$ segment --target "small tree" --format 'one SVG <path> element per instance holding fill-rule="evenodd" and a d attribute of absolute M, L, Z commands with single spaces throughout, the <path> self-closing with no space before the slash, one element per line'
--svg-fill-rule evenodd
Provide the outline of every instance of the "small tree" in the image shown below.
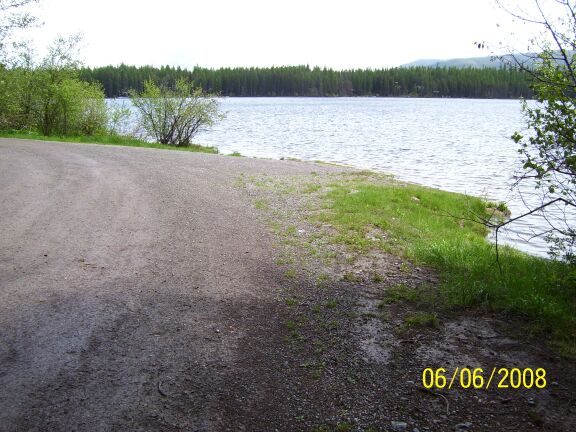
<path fill-rule="evenodd" d="M 50 46 L 47 56 L 37 65 L 34 60 L 35 56 L 29 45 L 24 43 L 17 45 L 8 68 L 0 69 L 0 129 L 10 129 L 38 131 L 45 135 L 92 135 L 105 132 L 107 125 L 107 111 L 103 90 L 99 84 L 83 82 L 78 77 L 77 45 L 80 40 L 78 36 L 67 38 L 59 38 Z"/>
<path fill-rule="evenodd" d="M 540 27 L 544 33 L 531 41 L 532 48 L 538 51 L 537 55 L 513 53 L 503 59 L 524 70 L 531 75 L 535 101 L 530 103 L 524 101 L 522 106 L 529 130 L 528 134 L 515 133 L 511 138 L 520 146 L 519 151 L 523 159 L 524 172 L 519 176 L 517 184 L 535 181 L 536 189 L 541 193 L 541 203 L 524 214 L 498 225 L 497 229 L 529 214 L 541 213 L 549 224 L 548 229 L 542 233 L 551 244 L 550 254 L 576 264 L 576 55 L 576 2 L 572 0 L 556 0 L 552 2 L 533 0 L 534 14 L 528 14 L 525 9 L 517 13 L 505 7 L 508 12 L 518 19 Z"/>
<path fill-rule="evenodd" d="M 192 144 L 192 139 L 202 128 L 213 125 L 216 121 L 222 118 L 217 101 L 214 97 L 205 95 L 200 88 L 196 88 L 190 83 L 183 79 L 178 79 L 173 88 L 160 87 L 148 79 L 144 84 L 144 91 L 140 93 L 131 90 L 130 95 L 133 105 L 138 109 L 140 116 L 140 123 L 148 136 L 163 144 L 178 146 L 188 146 Z"/>

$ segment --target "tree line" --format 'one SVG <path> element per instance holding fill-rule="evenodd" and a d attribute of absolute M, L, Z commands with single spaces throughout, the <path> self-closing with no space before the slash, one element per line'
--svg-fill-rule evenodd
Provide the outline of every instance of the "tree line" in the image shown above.
<path fill-rule="evenodd" d="M 263 96 L 267 97 L 280 96 L 401 96 L 469 98 L 532 98 L 529 75 L 524 71 L 513 68 L 453 68 L 419 67 L 407 68 L 336 70 L 325 68 L 302 66 L 269 67 L 265 68 L 246 67 L 212 69 L 196 67 L 191 70 L 175 67 L 134 66 L 122 65 L 80 69 L 80 76 L 84 81 L 101 83 L 107 97 L 126 96 L 130 90 L 143 91 L 145 80 L 150 80 L 167 87 L 173 87 L 178 79 L 189 80 L 206 92 L 226 96 Z"/>

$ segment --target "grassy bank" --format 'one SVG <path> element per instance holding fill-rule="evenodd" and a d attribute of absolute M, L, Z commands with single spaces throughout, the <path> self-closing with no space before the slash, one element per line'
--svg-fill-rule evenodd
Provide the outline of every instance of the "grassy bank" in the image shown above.
<path fill-rule="evenodd" d="M 152 143 L 139 139 L 131 137 L 116 135 L 73 136 L 46 136 L 36 133 L 28 132 L 0 131 L 0 137 L 7 138 L 30 139 L 35 140 L 95 144 L 112 145 L 135 147 L 155 148 L 160 149 L 219 154 L 217 147 L 209 147 L 197 145 L 193 145 L 185 147 L 179 147 L 166 145 L 158 143 Z"/>
<path fill-rule="evenodd" d="M 480 199 L 417 186 L 392 182 L 383 186 L 359 180 L 331 183 L 328 193 L 323 194 L 325 209 L 318 217 L 323 223 L 328 223 L 338 230 L 332 241 L 342 242 L 359 251 L 368 251 L 375 246 L 389 252 L 437 269 L 441 275 L 440 297 L 445 307 L 479 307 L 492 311 L 518 316 L 528 320 L 534 334 L 549 334 L 560 352 L 569 356 L 576 356 L 576 269 L 565 264 L 527 255 L 508 247 L 500 248 L 500 268 L 497 262 L 494 245 L 486 240 L 487 231 L 482 225 L 465 219 L 473 215 L 487 214 L 487 204 Z"/>

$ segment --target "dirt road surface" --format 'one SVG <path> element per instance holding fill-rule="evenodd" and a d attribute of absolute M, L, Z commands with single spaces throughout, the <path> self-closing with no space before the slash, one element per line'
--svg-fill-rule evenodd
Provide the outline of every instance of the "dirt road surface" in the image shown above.
<path fill-rule="evenodd" d="M 291 174 L 326 168 L 300 163 L 258 160 L 145 149 L 2 140 L 0 146 L 0 430 L 14 430 L 148 430 L 221 430 L 230 409 L 226 377 L 245 371 L 238 356 L 239 345 L 249 344 L 256 329 L 262 338 L 273 337 L 274 329 L 273 313 L 279 273 L 272 260 L 271 239 L 250 204 L 233 185 L 237 175 L 270 172 Z M 260 397 L 271 397 L 264 389 L 274 383 L 259 382 Z"/>
<path fill-rule="evenodd" d="M 576 421 L 576 367 L 549 350 L 543 340 L 525 340 L 521 325 L 482 313 L 440 314 L 441 327 L 409 332 L 399 331 L 410 306 L 395 303 L 382 312 L 382 296 L 393 284 L 432 284 L 437 279 L 432 270 L 422 271 L 396 257 L 382 256 L 379 282 L 368 277 L 310 280 L 300 268 L 281 267 L 275 242 L 287 241 L 274 237 L 252 194 L 260 193 L 243 187 L 264 174 L 287 179 L 303 174 L 331 176 L 344 169 L 289 161 L 272 161 L 150 149 L 0 139 L 0 431 L 87 431 L 371 431 L 571 431 Z M 420 383 L 423 368 L 481 367 L 546 368 L 549 380 L 546 389 L 456 389 L 430 392 Z M 304 237 L 314 232 L 304 219 L 291 222 L 289 234 Z M 293 197 L 268 211 L 297 216 Z"/>

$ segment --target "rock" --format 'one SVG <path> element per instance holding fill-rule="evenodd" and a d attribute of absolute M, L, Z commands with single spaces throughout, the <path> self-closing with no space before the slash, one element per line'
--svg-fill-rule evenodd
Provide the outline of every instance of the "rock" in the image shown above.
<path fill-rule="evenodd" d="M 407 423 L 399 421 L 391 421 L 391 423 L 392 431 L 397 432 L 402 432 L 407 430 Z"/>
<path fill-rule="evenodd" d="M 464 422 L 456 425 L 455 428 L 456 431 L 461 431 L 470 429 L 473 426 L 472 423 L 468 422 Z"/>
<path fill-rule="evenodd" d="M 417 428 L 415 428 L 411 431 L 414 432 L 419 432 L 421 431 Z"/>

